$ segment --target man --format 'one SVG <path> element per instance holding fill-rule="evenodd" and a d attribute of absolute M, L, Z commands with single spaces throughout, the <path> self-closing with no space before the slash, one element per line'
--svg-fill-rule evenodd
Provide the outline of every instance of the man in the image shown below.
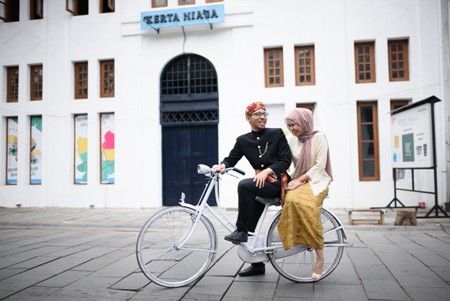
<path fill-rule="evenodd" d="M 225 168 L 235 166 L 242 157 L 244 156 L 255 170 L 255 177 L 241 180 L 238 185 L 238 215 L 236 225 L 237 230 L 226 236 L 225 240 L 237 244 L 248 241 L 248 231 L 254 232 L 258 221 L 264 209 L 264 205 L 254 200 L 256 196 L 267 198 L 279 197 L 281 195 L 282 185 L 287 182 L 287 176 L 285 172 L 289 167 L 291 163 L 291 152 L 285 136 L 281 128 L 266 128 L 267 118 L 266 106 L 260 102 L 254 102 L 246 107 L 245 117 L 251 128 L 251 132 L 242 135 L 237 138 L 234 146 L 227 157 L 218 165 L 213 166 L 213 172 L 219 172 Z M 265 267 L 264 263 L 254 263 L 250 267 L 238 274 L 241 276 L 247 276 L 260 275 L 265 273 Z"/>

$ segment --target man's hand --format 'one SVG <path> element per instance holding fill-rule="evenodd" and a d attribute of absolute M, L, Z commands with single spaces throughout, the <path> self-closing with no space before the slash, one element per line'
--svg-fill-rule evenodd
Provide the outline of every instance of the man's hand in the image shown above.
<path fill-rule="evenodd" d="M 225 170 L 225 165 L 223 164 L 219 164 L 221 165 L 214 165 L 212 168 L 213 173 L 217 173 L 221 172 L 224 168 Z"/>
<path fill-rule="evenodd" d="M 261 172 L 254 176 L 253 180 L 258 188 L 260 188 L 264 187 L 264 183 L 267 177 L 273 173 L 273 171 L 269 168 L 262 170 Z"/>

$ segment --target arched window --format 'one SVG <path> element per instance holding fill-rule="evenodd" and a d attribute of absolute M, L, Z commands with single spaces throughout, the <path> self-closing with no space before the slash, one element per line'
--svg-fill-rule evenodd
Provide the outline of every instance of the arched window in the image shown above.
<path fill-rule="evenodd" d="M 197 55 L 190 54 L 179 56 L 170 62 L 163 71 L 161 79 L 161 125 L 168 126 L 210 124 L 218 124 L 218 96 L 217 75 L 213 66 L 209 61 L 202 57 Z"/>

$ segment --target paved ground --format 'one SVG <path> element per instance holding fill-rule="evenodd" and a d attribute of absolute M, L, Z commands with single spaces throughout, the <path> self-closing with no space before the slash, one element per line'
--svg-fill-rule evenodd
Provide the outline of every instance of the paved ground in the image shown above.
<path fill-rule="evenodd" d="M 331 276 L 315 284 L 295 284 L 280 277 L 268 263 L 266 275 L 246 278 L 236 276 L 243 265 L 233 245 L 219 238 L 220 258 L 202 280 L 194 286 L 172 289 L 163 288 L 149 282 L 139 269 L 135 257 L 135 244 L 139 229 L 145 221 L 155 210 L 106 209 L 0 208 L 0 300 L 34 301 L 39 300 L 61 301 L 82 300 L 130 300 L 134 301 L 147 300 L 298 300 L 449 300 L 450 292 L 450 218 L 418 219 L 418 226 L 394 226 L 395 212 L 388 210 L 384 226 L 365 223 L 349 226 L 345 210 L 335 211 L 346 228 L 349 242 L 353 243 L 353 247 L 347 248 L 339 266 Z M 234 222 L 236 211 L 225 211 Z M 220 237 L 224 235 L 224 231 L 218 231 Z"/>

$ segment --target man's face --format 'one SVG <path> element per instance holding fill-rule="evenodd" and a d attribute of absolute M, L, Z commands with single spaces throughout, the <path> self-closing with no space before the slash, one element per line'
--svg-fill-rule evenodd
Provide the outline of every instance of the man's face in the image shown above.
<path fill-rule="evenodd" d="M 263 109 L 258 109 L 249 116 L 247 114 L 246 119 L 250 124 L 251 128 L 254 131 L 258 131 L 262 130 L 266 127 L 267 119 L 267 114 L 265 110 Z"/>

